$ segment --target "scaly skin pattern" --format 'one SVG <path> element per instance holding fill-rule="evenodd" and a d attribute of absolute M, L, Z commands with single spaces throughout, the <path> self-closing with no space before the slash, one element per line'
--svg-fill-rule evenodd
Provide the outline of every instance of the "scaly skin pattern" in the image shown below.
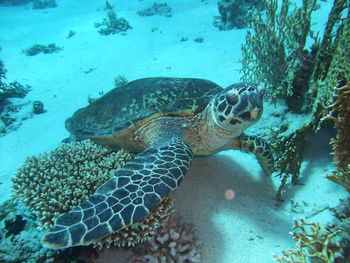
<path fill-rule="evenodd" d="M 275 171 L 274 162 L 274 158 L 272 152 L 268 143 L 264 139 L 254 136 L 250 136 L 242 133 L 241 135 L 233 139 L 231 142 L 224 146 L 222 150 L 226 150 L 235 149 L 240 150 L 245 152 L 249 152 L 254 154 L 260 165 L 266 175 L 271 175 Z"/>
<path fill-rule="evenodd" d="M 164 143 L 159 142 L 140 154 L 134 159 L 116 172 L 112 178 L 98 188 L 94 194 L 87 200 L 71 211 L 58 217 L 53 228 L 52 227 L 42 240 L 43 244 L 53 248 L 61 248 L 91 244 L 112 233 L 135 223 L 141 222 L 161 201 L 165 197 L 172 191 L 178 187 L 191 164 L 192 154 L 191 150 L 185 145 L 182 139 L 174 136 L 171 140 Z"/>

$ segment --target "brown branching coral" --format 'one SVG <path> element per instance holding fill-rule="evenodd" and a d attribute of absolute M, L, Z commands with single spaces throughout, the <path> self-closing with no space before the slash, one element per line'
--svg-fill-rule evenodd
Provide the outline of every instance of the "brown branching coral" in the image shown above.
<path fill-rule="evenodd" d="M 242 62 L 242 70 L 243 80 L 252 82 L 265 83 L 268 87 L 267 91 L 270 98 L 275 99 L 279 97 L 291 96 L 293 93 L 293 81 L 298 70 L 302 65 L 305 58 L 305 54 L 304 50 L 306 39 L 311 33 L 310 29 L 312 12 L 316 9 L 316 0 L 304 0 L 302 7 L 295 7 L 290 11 L 290 0 L 283 0 L 279 8 L 277 0 L 268 1 L 264 0 L 263 2 L 266 9 L 266 16 L 259 10 L 252 13 L 252 20 L 249 26 L 253 29 L 253 33 L 247 32 L 246 41 L 242 48 L 243 57 Z"/>
<path fill-rule="evenodd" d="M 293 133 L 287 137 L 282 137 L 284 138 L 277 140 L 273 145 L 275 153 L 280 153 L 278 157 L 277 163 L 277 167 L 280 172 L 276 175 L 281 178 L 281 183 L 277 191 L 276 196 L 276 201 L 283 201 L 282 194 L 285 186 L 287 182 L 290 177 L 293 184 L 297 184 L 300 173 L 301 164 L 303 160 L 304 138 L 305 128 L 300 128 Z"/>
<path fill-rule="evenodd" d="M 337 236 L 338 236 L 340 231 L 329 231 L 320 226 L 318 223 L 308 223 L 302 219 L 301 222 L 295 221 L 294 224 L 294 232 L 291 233 L 294 240 L 295 240 L 297 247 L 288 251 L 282 251 L 283 256 L 282 257 L 274 255 L 275 261 L 282 263 L 306 263 L 311 262 L 326 263 L 335 262 L 336 258 L 341 258 L 342 250 L 339 245 Z"/>
<path fill-rule="evenodd" d="M 28 157 L 24 164 L 17 172 L 13 180 L 13 188 L 15 192 L 15 198 L 18 198 L 36 214 L 42 227 L 45 228 L 52 226 L 53 221 L 58 215 L 68 211 L 83 201 L 94 192 L 97 187 L 110 178 L 115 170 L 133 157 L 132 155 L 123 150 L 115 154 L 110 150 L 97 145 L 90 141 L 83 141 L 70 144 L 63 144 L 55 150 L 36 157 Z"/>
<path fill-rule="evenodd" d="M 312 110 L 314 117 L 314 124 L 315 128 L 318 128 L 322 122 L 322 115 L 327 109 L 332 102 L 333 94 L 333 87 L 339 87 L 343 86 L 350 81 L 350 47 L 349 43 L 350 35 L 350 11 L 346 18 L 339 18 L 346 6 L 346 1 L 335 1 L 327 22 L 324 36 L 322 42 L 317 44 L 317 49 L 318 49 L 315 66 L 314 68 L 312 84 L 308 93 L 310 97 L 314 98 L 312 104 Z"/>
<path fill-rule="evenodd" d="M 333 172 L 331 175 L 328 175 L 325 177 L 343 186 L 346 190 L 350 192 L 350 81 L 345 86 L 338 88 L 334 88 L 334 103 L 330 107 L 330 111 L 329 115 L 324 118 L 327 119 L 331 119 L 334 123 L 337 133 L 336 138 L 332 139 L 330 143 L 333 149 L 334 163 L 338 170 Z"/>
<path fill-rule="evenodd" d="M 54 219 L 61 214 L 70 210 L 88 198 L 96 189 L 110 178 L 117 169 L 133 158 L 133 154 L 127 152 L 123 150 L 115 153 L 108 149 L 97 145 L 89 140 L 70 144 L 63 144 L 55 150 L 37 157 L 31 157 L 26 160 L 24 164 L 18 171 L 13 181 L 13 187 L 17 198 L 30 208 L 37 217 L 42 229 L 52 226 Z M 132 225 L 97 242 L 94 246 L 99 248 L 112 246 L 133 246 L 154 236 L 157 229 L 168 221 L 169 216 L 173 211 L 173 200 L 169 197 L 164 200 L 140 223 Z"/>

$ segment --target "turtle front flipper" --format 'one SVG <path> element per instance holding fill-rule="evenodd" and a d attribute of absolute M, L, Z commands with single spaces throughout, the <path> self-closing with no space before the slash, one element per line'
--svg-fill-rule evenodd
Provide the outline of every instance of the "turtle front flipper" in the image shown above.
<path fill-rule="evenodd" d="M 117 170 L 114 176 L 98 188 L 94 194 L 88 199 L 71 211 L 58 217 L 54 226 L 43 236 L 42 243 L 46 246 L 52 248 L 63 248 L 81 245 L 89 245 L 112 233 L 135 223 L 140 222 L 166 197 L 179 186 L 190 165 L 192 158 L 192 152 L 181 138 L 174 136 L 164 142 L 157 142 L 139 154 L 131 161 L 121 168 Z"/>
<path fill-rule="evenodd" d="M 256 157 L 265 174 L 270 176 L 275 170 L 274 158 L 270 147 L 268 143 L 264 139 L 254 136 L 246 135 L 242 133 L 241 135 L 235 138 L 229 143 L 229 147 L 247 152 L 253 153 Z"/>

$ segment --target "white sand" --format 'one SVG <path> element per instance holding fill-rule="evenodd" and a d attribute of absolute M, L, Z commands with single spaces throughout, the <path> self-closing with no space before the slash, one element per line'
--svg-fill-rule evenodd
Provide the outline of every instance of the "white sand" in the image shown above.
<path fill-rule="evenodd" d="M 44 102 L 47 112 L 24 121 L 19 129 L 0 139 L 0 202 L 9 198 L 11 191 L 11 179 L 26 157 L 55 149 L 68 134 L 64 127 L 64 120 L 77 109 L 86 105 L 88 96 L 98 97 L 99 92 L 105 92 L 113 88 L 114 77 L 121 74 L 130 80 L 151 76 L 170 76 L 206 78 L 225 86 L 240 80 L 239 70 L 240 46 L 244 41 L 246 30 L 218 31 L 212 24 L 213 16 L 218 14 L 215 1 L 183 0 L 168 0 L 168 4 L 173 8 L 174 15 L 171 19 L 159 16 L 139 17 L 135 11 L 152 5 L 154 0 L 140 1 L 110 1 L 119 15 L 126 18 L 134 28 L 125 35 L 100 36 L 93 24 L 105 18 L 104 1 L 81 1 L 57 0 L 58 8 L 39 10 L 32 10 L 31 5 L 15 7 L 0 7 L 0 57 L 6 64 L 8 81 L 18 81 L 32 86 L 32 90 L 22 102 L 30 106 L 30 101 L 39 100 Z M 317 149 L 310 147 L 302 169 L 301 185 L 287 187 L 285 197 L 286 201 L 278 208 L 273 198 L 278 185 L 278 179 L 264 176 L 256 160 L 250 155 L 235 151 L 222 153 L 208 158 L 196 158 L 180 189 L 175 194 L 177 211 L 186 221 L 193 222 L 202 243 L 202 263 L 213 263 L 273 262 L 272 254 L 294 246 L 288 232 L 292 230 L 293 218 L 307 217 L 309 221 L 316 220 L 325 223 L 330 220 L 328 206 L 334 206 L 346 193 L 341 187 L 321 177 L 331 168 L 330 150 L 327 143 L 328 135 L 319 133 L 314 140 Z M 29 57 L 20 52 L 34 44 L 49 44 L 50 42 L 65 48 L 59 53 Z M 315 16 L 316 28 L 322 28 L 331 3 L 322 3 L 322 8 Z M 266 110 L 259 127 L 278 125 L 269 113 L 277 109 Z M 235 193 L 235 198 L 230 201 L 225 199 L 224 192 L 231 188 Z M 299 205 L 300 214 L 292 212 L 291 203 Z M 69 30 L 76 30 L 76 36 L 66 40 Z M 204 43 L 193 42 L 196 37 L 204 37 Z M 188 37 L 188 42 L 180 42 L 181 37 Z M 113 253 L 108 253 L 108 258 L 113 259 Z M 90 74 L 83 73 L 94 68 Z M 159 28 L 154 33 L 151 28 Z"/>

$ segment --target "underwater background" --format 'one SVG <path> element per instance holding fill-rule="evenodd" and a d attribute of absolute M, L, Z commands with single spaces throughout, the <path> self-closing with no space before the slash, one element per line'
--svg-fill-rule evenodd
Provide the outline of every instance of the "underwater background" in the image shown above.
<path fill-rule="evenodd" d="M 176 0 L 160 1 L 138 0 L 82 1 L 54 0 L 0 0 L 0 262 L 201 262 L 205 263 L 296 262 L 349 262 L 350 232 L 349 222 L 350 160 L 350 44 L 349 2 L 345 0 L 264 1 L 244 0 Z M 207 157 L 195 157 L 191 167 L 180 186 L 142 229 L 111 238 L 94 245 L 57 250 L 45 248 L 41 245 L 42 235 L 60 213 L 66 212 L 84 200 L 117 169 L 133 157 L 131 153 L 107 151 L 92 143 L 62 145 L 62 140 L 70 136 L 64 122 L 75 112 L 114 88 L 136 79 L 161 76 L 208 79 L 223 87 L 242 81 L 259 83 L 265 90 L 264 111 L 260 121 L 244 132 L 261 137 L 271 144 L 276 160 L 276 172 L 270 177 L 264 175 L 259 163 L 252 154 L 236 151 L 226 151 Z M 72 165 L 84 165 L 77 176 Z M 53 194 L 57 196 L 56 204 L 52 202 Z"/>

